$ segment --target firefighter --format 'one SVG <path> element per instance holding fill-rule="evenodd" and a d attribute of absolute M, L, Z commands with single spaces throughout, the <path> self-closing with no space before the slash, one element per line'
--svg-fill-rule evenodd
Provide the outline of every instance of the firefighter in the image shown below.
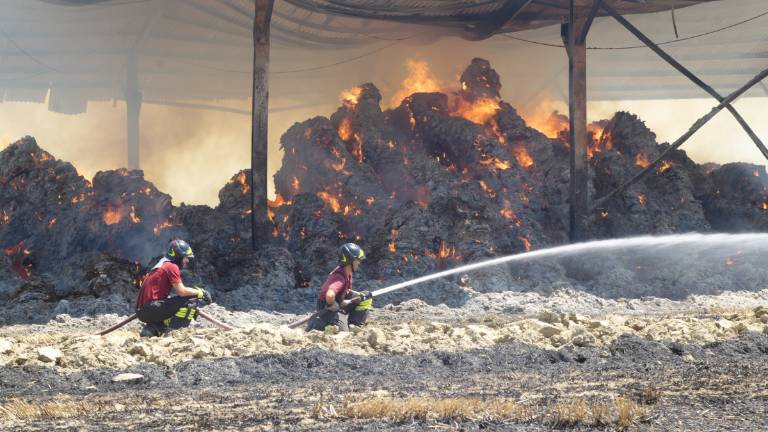
<path fill-rule="evenodd" d="M 357 292 L 352 290 L 352 276 L 354 272 L 359 270 L 361 264 L 365 257 L 364 251 L 356 243 L 347 243 L 341 246 L 339 253 L 339 265 L 330 274 L 320 290 L 317 304 L 318 314 L 310 323 L 308 329 L 312 329 L 324 331 L 335 327 L 340 331 L 349 331 L 349 325 L 355 325 L 360 326 L 364 325 L 368 317 L 369 312 L 373 307 L 373 299 L 368 291 Z"/>
<path fill-rule="evenodd" d="M 183 240 L 177 239 L 171 241 L 165 255 L 153 268 L 147 275 L 142 283 L 138 296 L 136 306 L 136 313 L 139 320 L 146 324 L 140 333 L 142 337 L 160 336 L 171 330 L 189 326 L 192 320 L 196 318 L 198 304 L 202 302 L 208 303 L 212 301 L 211 294 L 201 288 L 185 286 L 182 281 L 181 270 L 190 263 L 194 256 L 192 249 L 188 243 Z M 176 296 L 168 297 L 172 288 Z"/>

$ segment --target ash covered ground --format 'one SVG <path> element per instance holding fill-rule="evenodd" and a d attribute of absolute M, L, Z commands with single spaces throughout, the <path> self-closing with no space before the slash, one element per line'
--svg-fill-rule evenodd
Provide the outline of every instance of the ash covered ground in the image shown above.
<path fill-rule="evenodd" d="M 765 360 L 768 353 L 768 273 L 761 259 L 768 245 L 762 235 L 641 248 L 600 251 L 520 262 L 429 282 L 378 298 L 371 323 L 346 334 L 295 331 L 284 326 L 312 309 L 317 289 L 336 262 L 337 246 L 348 240 L 361 244 L 369 255 L 354 284 L 370 290 L 470 262 L 563 244 L 567 242 L 568 154 L 567 130 L 551 138 L 532 128 L 500 96 L 501 80 L 488 62 L 475 58 L 462 75 L 457 92 L 411 94 L 395 109 L 381 110 L 381 94 L 371 82 L 350 90 L 336 113 L 294 124 L 282 137 L 283 165 L 275 177 L 277 196 L 261 229 L 271 235 L 255 252 L 250 249 L 250 170 L 236 172 L 220 192 L 218 207 L 176 205 L 137 171 L 101 171 L 90 182 L 27 136 L 0 151 L 0 243 L 5 261 L 0 273 L 0 426 L 13 430 L 213 429 L 218 430 L 390 430 L 440 428 L 508 430 L 593 429 L 678 430 L 762 430 L 766 428 Z M 588 224 L 588 237 L 599 239 L 695 232 L 761 232 L 768 222 L 768 181 L 764 167 L 749 164 L 699 165 L 677 150 L 653 173 L 595 212 Z M 163 338 L 140 339 L 135 322 L 104 338 L 91 335 L 130 315 L 141 278 L 173 237 L 188 239 L 196 252 L 196 267 L 183 275 L 187 283 L 212 290 L 217 300 L 206 311 L 241 328 L 225 334 L 202 322 Z M 591 126 L 590 197 L 602 196 L 638 172 L 666 148 L 636 115 L 621 112 Z M 123 372 L 142 375 L 121 383 L 113 380 Z"/>

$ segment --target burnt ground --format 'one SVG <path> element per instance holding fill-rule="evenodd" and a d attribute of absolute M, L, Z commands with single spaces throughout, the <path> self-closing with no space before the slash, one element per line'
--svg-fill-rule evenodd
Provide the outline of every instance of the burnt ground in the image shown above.
<path fill-rule="evenodd" d="M 701 345 L 652 342 L 633 336 L 622 336 L 607 348 L 568 348 L 548 350 L 517 342 L 501 343 L 493 347 L 462 352 L 432 352 L 413 355 L 392 355 L 358 356 L 312 348 L 288 353 L 186 361 L 169 368 L 145 363 L 128 369 L 146 377 L 140 384 L 113 384 L 110 379 L 123 370 L 93 369 L 64 374 L 48 368 L 16 367 L 0 369 L 0 397 L 6 404 L 20 400 L 39 405 L 53 404 L 82 406 L 82 411 L 72 418 L 40 415 L 14 420 L 0 409 L 0 423 L 5 430 L 251 430 L 419 430 L 448 428 L 466 430 L 550 430 L 555 427 L 573 430 L 614 430 L 617 425 L 594 426 L 587 420 L 569 425 L 555 425 L 552 412 L 565 401 L 583 399 L 590 403 L 621 396 L 647 406 L 647 415 L 636 417 L 630 430 L 764 430 L 768 425 L 768 391 L 764 385 L 768 367 L 768 334 L 746 333 L 735 339 Z M 344 404 L 377 397 L 403 399 L 427 395 L 432 398 L 477 398 L 489 402 L 506 398 L 535 407 L 535 416 L 527 421 L 421 418 L 406 420 L 344 418 Z"/>

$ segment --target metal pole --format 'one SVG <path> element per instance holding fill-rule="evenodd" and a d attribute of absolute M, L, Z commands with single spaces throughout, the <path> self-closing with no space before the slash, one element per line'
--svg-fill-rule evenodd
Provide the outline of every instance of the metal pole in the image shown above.
<path fill-rule="evenodd" d="M 586 81 L 586 46 L 585 41 L 578 42 L 577 37 L 581 34 L 586 22 L 586 18 L 581 10 L 575 6 L 574 0 L 569 0 L 569 21 L 567 27 L 567 49 L 569 61 L 569 88 L 570 182 L 569 233 L 571 241 L 577 241 L 584 238 L 584 225 L 589 206 L 588 201 L 588 162 L 587 151 L 588 145 L 586 95 L 587 88 Z"/>
<path fill-rule="evenodd" d="M 274 0 L 256 0 L 253 30 L 253 71 L 252 116 L 251 183 L 251 217 L 252 247 L 255 251 L 260 241 L 270 237 L 266 227 L 267 215 L 267 165 L 268 143 L 268 107 L 269 91 L 268 76 L 270 48 L 269 31 Z"/>

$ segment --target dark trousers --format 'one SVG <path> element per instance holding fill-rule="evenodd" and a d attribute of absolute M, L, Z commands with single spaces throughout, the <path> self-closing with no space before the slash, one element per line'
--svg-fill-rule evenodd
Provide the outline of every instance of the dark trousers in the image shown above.
<path fill-rule="evenodd" d="M 318 330 L 323 331 L 329 326 L 337 326 L 341 332 L 349 331 L 349 325 L 363 326 L 368 318 L 368 310 L 359 311 L 355 309 L 355 305 L 350 305 L 348 310 L 340 310 L 337 312 L 333 312 L 326 309 L 327 303 L 322 300 L 318 300 L 317 305 L 317 316 L 308 324 L 308 330 Z"/>
<path fill-rule="evenodd" d="M 193 319 L 197 316 L 197 299 L 190 297 L 170 297 L 165 299 L 152 301 L 136 311 L 139 320 L 145 323 L 161 327 L 167 327 L 173 329 L 188 327 Z"/>

